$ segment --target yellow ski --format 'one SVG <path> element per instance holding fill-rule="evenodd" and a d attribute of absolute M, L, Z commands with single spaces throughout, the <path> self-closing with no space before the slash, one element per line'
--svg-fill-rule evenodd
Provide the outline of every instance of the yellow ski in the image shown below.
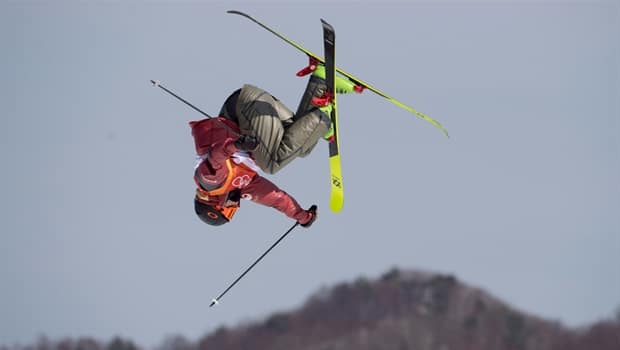
<path fill-rule="evenodd" d="M 332 102 L 332 108 L 330 116 L 334 133 L 329 143 L 329 162 L 331 182 L 330 209 L 335 212 L 339 212 L 342 208 L 344 203 L 344 193 L 339 148 L 338 125 L 335 85 L 335 32 L 332 26 L 325 21 L 321 20 L 323 28 L 324 39 L 326 82 L 327 87 L 326 92 L 326 97 Z"/>

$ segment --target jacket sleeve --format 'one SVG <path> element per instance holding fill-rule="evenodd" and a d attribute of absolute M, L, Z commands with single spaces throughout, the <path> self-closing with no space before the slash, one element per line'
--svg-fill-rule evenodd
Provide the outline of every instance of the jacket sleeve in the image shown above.
<path fill-rule="evenodd" d="M 301 207 L 295 199 L 287 193 L 279 188 L 270 181 L 259 175 L 256 175 L 250 184 L 242 190 L 242 196 L 255 202 L 263 205 L 271 207 L 281 212 L 285 215 L 303 224 L 307 222 L 311 219 L 312 215 Z"/>
<path fill-rule="evenodd" d="M 233 123 L 221 118 L 214 119 L 205 119 L 197 121 L 193 121 L 189 123 L 191 128 L 196 150 L 196 154 L 200 156 L 208 155 L 214 168 L 217 168 L 237 150 L 234 144 L 238 136 L 238 132 L 235 125 L 230 125 L 227 123 Z"/>
<path fill-rule="evenodd" d="M 231 138 L 226 138 L 223 142 L 219 142 L 215 143 L 211 149 L 210 153 L 208 158 L 213 167 L 217 169 L 221 167 L 225 161 L 231 157 L 238 149 L 235 145 L 235 140 Z"/>

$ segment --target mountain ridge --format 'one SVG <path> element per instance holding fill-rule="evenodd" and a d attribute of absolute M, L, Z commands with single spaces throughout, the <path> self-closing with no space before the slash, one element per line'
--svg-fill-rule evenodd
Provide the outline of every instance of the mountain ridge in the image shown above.
<path fill-rule="evenodd" d="M 277 350 L 364 350 L 368 349 L 399 350 L 620 350 L 620 308 L 614 319 L 601 320 L 585 327 L 569 328 L 556 321 L 551 321 L 530 313 L 520 311 L 482 289 L 461 282 L 453 275 L 417 270 L 402 270 L 394 268 L 374 279 L 360 277 L 352 281 L 318 289 L 300 306 L 290 310 L 276 312 L 256 320 L 246 321 L 234 326 L 222 326 L 194 341 L 179 335 L 168 336 L 155 350 L 260 350 L 264 349 Z M 35 344 L 27 345 L 0 346 L 0 350 L 140 350 L 144 348 L 127 339 L 115 337 L 108 342 L 102 342 L 89 337 L 65 338 L 54 342 L 42 335 Z"/>
<path fill-rule="evenodd" d="M 263 320 L 230 329 L 223 327 L 200 339 L 199 349 L 305 349 L 309 350 L 388 349 L 434 349 L 445 350 L 454 349 L 473 350 L 572 349 L 580 337 L 579 331 L 566 328 L 559 322 L 546 320 L 540 317 L 516 309 L 481 289 L 464 284 L 452 275 L 440 274 L 414 270 L 404 271 L 394 268 L 375 280 L 361 278 L 349 283 L 341 283 L 331 288 L 323 288 L 314 294 L 300 307 L 292 311 L 275 313 Z M 606 323 L 610 331 L 599 331 L 599 337 L 614 345 L 609 349 L 620 350 L 620 325 L 618 321 Z"/>

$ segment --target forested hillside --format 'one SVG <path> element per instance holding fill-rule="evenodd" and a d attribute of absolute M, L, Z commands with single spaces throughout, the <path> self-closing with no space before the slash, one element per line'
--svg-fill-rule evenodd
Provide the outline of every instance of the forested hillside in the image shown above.
<path fill-rule="evenodd" d="M 557 322 L 546 320 L 517 310 L 479 289 L 466 285 L 452 276 L 393 269 L 376 280 L 361 279 L 319 290 L 298 309 L 273 314 L 264 319 L 229 328 L 223 327 L 197 340 L 189 340 L 181 336 L 169 337 L 156 350 L 262 350 L 364 350 L 368 349 L 403 350 L 620 350 L 620 311 L 615 319 L 603 320 L 590 326 L 579 329 L 570 329 Z M 89 338 L 52 340 L 43 337 L 31 345 L 0 346 L 0 350 L 139 350 L 143 348 L 129 340 L 116 338 L 106 343 Z"/>

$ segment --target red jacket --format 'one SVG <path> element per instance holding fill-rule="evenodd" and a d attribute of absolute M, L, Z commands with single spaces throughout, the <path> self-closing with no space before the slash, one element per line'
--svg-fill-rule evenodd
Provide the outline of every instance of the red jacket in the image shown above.
<path fill-rule="evenodd" d="M 257 203 L 275 208 L 289 217 L 303 224 L 311 220 L 311 214 L 300 207 L 295 199 L 268 180 L 257 174 L 255 170 L 243 164 L 237 164 L 233 159 L 233 155 L 239 151 L 234 144 L 239 135 L 239 127 L 227 118 L 220 117 L 212 119 L 206 119 L 190 122 L 197 155 L 202 159 L 195 172 L 194 178 L 197 185 L 198 199 L 203 202 L 210 205 L 229 206 L 238 206 L 238 202 L 234 204 L 227 202 L 230 192 L 236 190 L 240 191 L 241 198 L 251 200 Z"/>

